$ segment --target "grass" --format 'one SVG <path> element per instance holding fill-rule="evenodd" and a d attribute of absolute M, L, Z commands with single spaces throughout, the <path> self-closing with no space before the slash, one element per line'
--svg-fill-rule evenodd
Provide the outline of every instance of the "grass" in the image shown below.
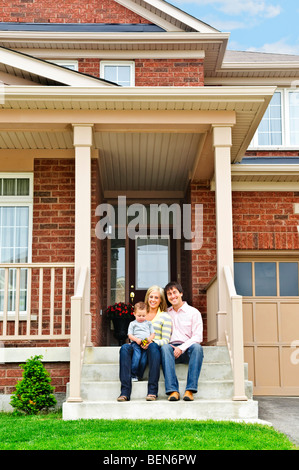
<path fill-rule="evenodd" d="M 0 413 L 0 450 L 133 450 L 256 450 L 298 450 L 292 442 L 283 434 L 276 431 L 271 427 L 259 424 L 251 424 L 226 422 L 182 420 L 178 421 L 164 420 L 140 420 L 136 421 L 128 420 L 91 420 L 63 421 L 60 412 L 45 415 L 29 416 L 16 416 L 10 413 Z"/>

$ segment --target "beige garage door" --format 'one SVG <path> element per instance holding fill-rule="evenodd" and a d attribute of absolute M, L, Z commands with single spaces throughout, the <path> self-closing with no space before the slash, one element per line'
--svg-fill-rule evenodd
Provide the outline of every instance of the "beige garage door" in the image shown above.
<path fill-rule="evenodd" d="M 250 283 L 250 288 L 243 300 L 244 332 L 244 350 L 245 360 L 248 364 L 249 379 L 253 382 L 255 395 L 299 396 L 299 295 L 286 296 L 281 294 L 298 294 L 298 271 L 296 272 L 296 263 L 298 268 L 298 262 L 293 262 L 288 266 L 286 261 L 280 266 L 281 261 L 268 261 L 262 266 L 255 266 L 262 261 L 251 262 L 247 269 L 252 275 Z M 242 271 L 245 266 L 237 266 L 236 275 L 244 274 Z M 279 294 L 270 296 L 262 296 L 263 289 L 269 294 Z M 289 275 L 282 281 L 282 276 L 288 273 L 287 269 L 290 269 Z M 259 277 L 264 277 L 265 281 Z"/>
<path fill-rule="evenodd" d="M 299 341 L 299 302 L 292 299 L 280 300 L 258 299 L 254 298 L 243 301 L 244 329 L 244 350 L 245 360 L 248 364 L 249 375 L 249 379 L 253 382 L 255 395 L 274 395 L 295 396 L 299 396 L 299 355 L 298 351 Z"/>

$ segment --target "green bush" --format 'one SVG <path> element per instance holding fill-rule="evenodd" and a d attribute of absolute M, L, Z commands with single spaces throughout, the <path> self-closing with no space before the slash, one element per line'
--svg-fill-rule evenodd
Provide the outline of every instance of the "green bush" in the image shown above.
<path fill-rule="evenodd" d="M 24 370 L 23 375 L 23 379 L 17 383 L 15 392 L 12 395 L 10 403 L 13 408 L 17 411 L 23 412 L 30 415 L 37 414 L 42 410 L 47 410 L 55 405 L 57 401 L 52 393 L 54 389 L 51 385 L 51 378 L 41 361 L 42 356 L 35 356 L 28 359 L 25 364 L 20 365 Z"/>

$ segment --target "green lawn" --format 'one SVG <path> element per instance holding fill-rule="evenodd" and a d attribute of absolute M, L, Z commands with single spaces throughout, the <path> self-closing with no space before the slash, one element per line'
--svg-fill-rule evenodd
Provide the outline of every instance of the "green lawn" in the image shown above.
<path fill-rule="evenodd" d="M 17 416 L 7 413 L 0 413 L 0 450 L 178 450 L 295 450 L 299 450 L 288 439 L 285 435 L 277 432 L 272 428 L 264 425 L 206 421 L 199 422 L 188 420 L 175 421 L 167 420 L 136 421 L 126 420 L 92 420 L 62 421 L 61 413 L 33 416 Z"/>

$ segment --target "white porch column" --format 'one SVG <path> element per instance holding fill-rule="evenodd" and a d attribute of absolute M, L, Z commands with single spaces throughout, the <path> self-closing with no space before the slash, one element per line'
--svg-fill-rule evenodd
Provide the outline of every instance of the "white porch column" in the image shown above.
<path fill-rule="evenodd" d="M 90 280 L 91 258 L 91 158 L 92 136 L 92 124 L 83 125 L 79 124 L 73 124 L 73 142 L 75 149 L 75 291 L 78 283 L 81 268 L 87 268 L 87 303 L 90 304 Z"/>
<path fill-rule="evenodd" d="M 225 329 L 225 318 L 222 314 L 226 313 L 226 283 L 224 271 L 224 266 L 229 266 L 233 273 L 233 239 L 232 216 L 232 199 L 231 176 L 231 150 L 232 142 L 231 127 L 227 126 L 214 126 L 213 131 L 214 161 L 215 173 L 216 218 L 217 248 L 217 265 L 218 297 L 219 301 L 218 308 L 218 344 L 225 344 L 224 327 Z"/>

